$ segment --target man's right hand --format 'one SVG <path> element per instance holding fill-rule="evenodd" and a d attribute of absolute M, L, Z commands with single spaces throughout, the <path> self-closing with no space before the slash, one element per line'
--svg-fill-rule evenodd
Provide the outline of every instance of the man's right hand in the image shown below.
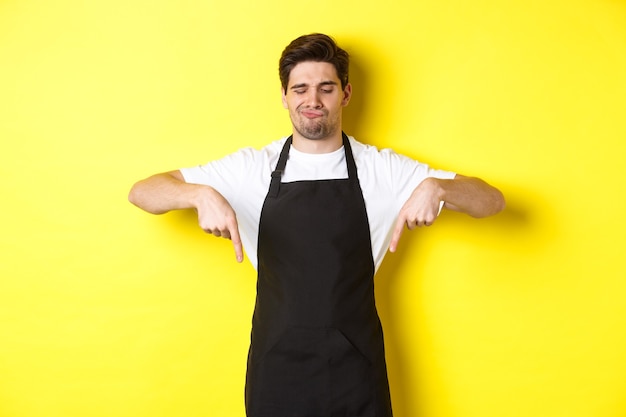
<path fill-rule="evenodd" d="M 204 231 L 218 237 L 223 237 L 231 240 L 234 246 L 237 262 L 243 262 L 243 250 L 235 212 L 226 199 L 217 191 L 211 187 L 204 185 L 186 183 L 180 171 L 171 171 L 151 176 L 138 182 L 132 187 L 129 196 L 129 201 L 143 210 L 155 214 L 161 214 L 172 210 L 193 208 L 197 210 L 199 225 Z"/>
<path fill-rule="evenodd" d="M 217 237 L 223 237 L 232 241 L 235 251 L 237 262 L 243 262 L 243 252 L 241 239 L 239 234 L 238 225 L 235 212 L 232 207 L 224 197 L 213 188 L 206 186 L 199 186 L 198 195 L 195 200 L 195 205 L 198 215 L 199 226 L 207 233 L 212 234 Z"/>

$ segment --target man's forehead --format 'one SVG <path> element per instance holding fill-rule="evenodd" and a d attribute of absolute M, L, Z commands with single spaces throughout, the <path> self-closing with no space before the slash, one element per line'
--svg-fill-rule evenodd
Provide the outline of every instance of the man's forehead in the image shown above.
<path fill-rule="evenodd" d="M 340 82 L 336 69 L 333 64 L 327 62 L 307 61 L 299 63 L 291 70 L 289 80 L 289 86 L 297 84 L 315 85 L 324 83 L 325 84 L 333 83 L 338 85 Z"/>

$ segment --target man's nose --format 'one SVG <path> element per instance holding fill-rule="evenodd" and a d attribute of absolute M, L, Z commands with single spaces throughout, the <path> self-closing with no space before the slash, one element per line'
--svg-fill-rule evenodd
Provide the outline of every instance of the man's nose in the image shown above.
<path fill-rule="evenodd" d="M 318 108 L 322 106 L 319 93 L 317 90 L 312 90 L 308 92 L 307 97 L 307 104 L 311 107 Z"/>

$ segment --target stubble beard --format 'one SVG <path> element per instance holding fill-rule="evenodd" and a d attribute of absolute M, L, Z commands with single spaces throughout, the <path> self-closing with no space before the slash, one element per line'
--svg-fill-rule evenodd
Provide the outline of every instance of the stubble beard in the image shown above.
<path fill-rule="evenodd" d="M 338 121 L 331 121 L 326 118 L 326 116 L 320 120 L 309 120 L 300 115 L 298 115 L 297 121 L 291 121 L 298 134 L 307 139 L 312 140 L 319 140 L 324 139 L 335 133 L 338 127 Z"/>

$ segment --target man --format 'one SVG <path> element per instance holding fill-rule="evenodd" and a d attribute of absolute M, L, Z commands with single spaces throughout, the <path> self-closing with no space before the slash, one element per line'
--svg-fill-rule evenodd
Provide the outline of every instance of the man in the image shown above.
<path fill-rule="evenodd" d="M 243 247 L 259 273 L 246 384 L 246 408 L 249 417 L 307 416 L 388 417 L 392 415 L 383 346 L 383 337 L 374 301 L 373 277 L 387 250 L 395 251 L 405 225 L 410 229 L 433 224 L 442 207 L 480 217 L 492 215 L 504 209 L 503 194 L 482 180 L 431 168 L 388 150 L 380 151 L 342 133 L 342 109 L 350 102 L 352 87 L 348 81 L 348 54 L 326 35 L 312 34 L 295 39 L 284 51 L 279 62 L 283 106 L 288 109 L 293 128 L 292 135 L 272 143 L 260 150 L 244 149 L 207 165 L 159 174 L 136 183 L 130 192 L 129 201 L 155 215 L 176 209 L 196 208 L 201 229 L 232 240 L 238 262 L 243 260 Z"/>

